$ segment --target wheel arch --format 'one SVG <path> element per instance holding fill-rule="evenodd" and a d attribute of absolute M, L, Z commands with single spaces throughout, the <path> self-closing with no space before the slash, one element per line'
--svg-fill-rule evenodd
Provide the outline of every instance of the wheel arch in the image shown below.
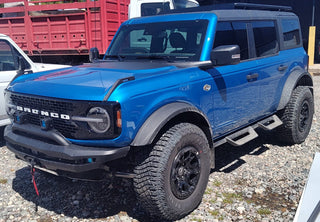
<path fill-rule="evenodd" d="M 163 106 L 151 114 L 148 118 L 140 128 L 133 141 L 130 146 L 143 146 L 151 144 L 164 132 L 169 128 L 174 125 L 178 123 L 185 122 L 191 123 L 201 128 L 207 137 L 210 148 L 213 147 L 212 135 L 212 131 L 208 120 L 206 116 L 200 110 L 193 106 L 189 104 L 181 102 L 175 102 Z"/>
<path fill-rule="evenodd" d="M 291 73 L 285 83 L 283 88 L 279 104 L 277 110 L 281 110 L 285 108 L 291 97 L 291 95 L 294 89 L 299 86 L 306 86 L 310 87 L 311 92 L 313 95 L 313 83 L 312 76 L 307 72 L 301 72 L 301 70 L 296 70 Z"/>

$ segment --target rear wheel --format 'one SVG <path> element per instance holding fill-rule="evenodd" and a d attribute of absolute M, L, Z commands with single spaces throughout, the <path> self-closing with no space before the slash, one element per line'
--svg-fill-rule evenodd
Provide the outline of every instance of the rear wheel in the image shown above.
<path fill-rule="evenodd" d="M 134 170 L 137 175 L 134 179 L 134 185 L 138 199 L 144 208 L 154 217 L 161 220 L 176 220 L 182 218 L 195 209 L 200 203 L 207 184 L 210 171 L 210 150 L 206 136 L 200 128 L 192 124 L 186 123 L 181 123 L 171 128 L 161 136 L 152 149 L 150 153 Z"/>
<path fill-rule="evenodd" d="M 278 128 L 277 133 L 279 140 L 283 141 L 289 144 L 298 144 L 304 142 L 308 135 L 311 128 L 314 110 L 314 105 L 313 96 L 309 88 L 305 86 L 298 86 L 293 92 L 288 104 L 282 112 L 280 117 L 284 124 Z"/>

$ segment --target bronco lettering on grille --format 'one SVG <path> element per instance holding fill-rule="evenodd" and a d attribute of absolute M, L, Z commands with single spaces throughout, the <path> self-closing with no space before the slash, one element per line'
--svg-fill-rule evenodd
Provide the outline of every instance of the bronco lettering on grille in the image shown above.
<path fill-rule="evenodd" d="M 27 107 L 17 106 L 17 110 L 20 111 L 28 113 L 30 113 L 38 115 L 50 117 L 54 118 L 58 118 L 66 120 L 70 120 L 70 116 L 66 114 L 62 114 L 51 112 L 35 109 L 34 109 Z"/>

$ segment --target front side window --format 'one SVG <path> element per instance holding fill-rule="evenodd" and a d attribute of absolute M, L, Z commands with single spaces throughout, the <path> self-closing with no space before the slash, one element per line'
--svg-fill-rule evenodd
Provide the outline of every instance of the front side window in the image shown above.
<path fill-rule="evenodd" d="M 247 28 L 246 22 L 218 22 L 215 35 L 214 46 L 213 48 L 224 45 L 238 45 L 240 48 L 240 58 L 241 60 L 245 60 L 249 58 L 248 46 L 247 31 L 246 26 Z"/>
<path fill-rule="evenodd" d="M 136 58 L 157 58 L 155 57 L 169 58 L 175 60 L 198 61 L 200 57 L 205 36 L 208 22 L 207 20 L 195 20 L 191 21 L 182 21 L 166 22 L 142 24 L 130 25 L 122 26 L 112 45 L 110 47 L 106 56 L 120 56 L 127 59 Z"/>
<path fill-rule="evenodd" d="M 15 58 L 12 50 L 8 42 L 3 40 L 0 40 L 0 71 L 6 71 L 17 70 L 18 68 L 16 64 L 17 60 L 16 62 L 14 59 Z"/>
<path fill-rule="evenodd" d="M 274 21 L 253 21 L 255 22 L 251 22 L 253 30 L 254 38 L 255 42 L 256 56 L 259 57 L 267 56 L 271 55 L 276 54 L 279 52 L 279 44 L 277 38 L 276 30 Z"/>
<path fill-rule="evenodd" d="M 300 28 L 299 21 L 296 19 L 284 19 L 281 21 L 282 25 L 283 34 L 284 48 L 287 49 L 299 47 L 301 43 L 300 36 Z"/>

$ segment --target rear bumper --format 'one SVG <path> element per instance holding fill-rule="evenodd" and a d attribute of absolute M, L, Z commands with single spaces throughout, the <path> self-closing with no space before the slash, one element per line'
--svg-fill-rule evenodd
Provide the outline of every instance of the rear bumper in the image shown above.
<path fill-rule="evenodd" d="M 101 172 L 105 171 L 106 163 L 110 161 L 125 157 L 128 153 L 131 147 L 112 148 L 79 146 L 79 145 L 72 144 L 56 131 L 44 131 L 32 125 L 25 124 L 21 125 L 17 124 L 6 126 L 4 133 L 4 137 L 7 143 L 7 147 L 20 159 L 33 164 L 38 167 L 54 172 L 59 175 L 78 178 L 78 176 L 72 176 L 72 174 L 79 175 L 81 174 L 86 175 L 86 174 L 90 175 L 90 172 Z"/>

